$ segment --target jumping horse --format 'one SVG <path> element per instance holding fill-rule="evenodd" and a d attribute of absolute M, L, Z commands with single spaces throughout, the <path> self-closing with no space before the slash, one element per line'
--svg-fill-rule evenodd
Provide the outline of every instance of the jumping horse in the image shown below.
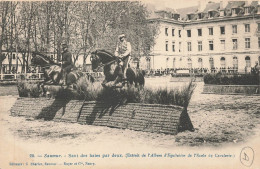
<path fill-rule="evenodd" d="M 60 82 L 62 78 L 62 69 L 60 64 L 55 62 L 47 56 L 41 53 L 37 52 L 33 52 L 31 61 L 32 65 L 42 67 L 44 75 L 44 81 L 39 84 L 40 87 L 41 85 L 44 94 L 46 94 L 46 90 L 44 89 L 44 85 L 60 85 Z M 89 74 L 84 74 L 83 72 L 76 70 L 72 70 L 71 72 L 67 74 L 67 81 L 66 83 L 68 88 L 71 85 L 75 84 L 81 77 L 87 76 L 87 79 L 92 83 L 94 82 L 94 78 Z"/>
<path fill-rule="evenodd" d="M 103 87 L 115 87 L 118 83 L 123 81 L 123 76 L 121 69 L 118 64 L 119 60 L 118 57 L 117 57 L 110 53 L 104 50 L 95 50 L 95 51 L 91 53 L 91 57 L 90 58 L 92 65 L 92 70 L 95 71 L 99 68 L 103 66 L 103 70 L 105 78 L 105 79 L 102 83 Z M 144 71 L 129 67 L 126 71 L 126 76 L 127 84 L 131 85 L 135 84 L 135 87 L 143 87 L 145 83 L 144 75 Z M 125 84 L 123 83 L 122 82 L 122 86 L 118 86 L 121 87 Z"/>

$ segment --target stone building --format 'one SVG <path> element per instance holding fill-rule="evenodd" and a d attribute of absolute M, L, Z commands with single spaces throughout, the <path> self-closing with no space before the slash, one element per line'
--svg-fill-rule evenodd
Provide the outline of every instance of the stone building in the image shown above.
<path fill-rule="evenodd" d="M 253 67 L 260 59 L 260 3 L 256 1 L 238 1 L 226 2 L 225 1 L 218 3 L 210 2 L 206 4 L 201 3 L 197 6 L 173 10 L 167 9 L 154 12 L 149 21 L 159 24 L 159 33 L 156 38 L 156 43 L 152 50 L 151 55 L 146 60 L 146 68 L 155 69 L 177 69 L 204 68 L 209 70 L 216 69 L 234 69 L 239 72 L 244 72 L 249 68 Z"/>

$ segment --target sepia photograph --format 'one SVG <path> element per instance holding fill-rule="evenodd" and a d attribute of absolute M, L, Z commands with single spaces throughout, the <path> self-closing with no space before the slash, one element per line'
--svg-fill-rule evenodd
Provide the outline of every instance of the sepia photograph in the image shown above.
<path fill-rule="evenodd" d="M 260 1 L 196 0 L 165 0 L 91 1 L 83 0 L 79 1 L 69 0 L 28 1 L 0 0 L 0 169 L 65 169 L 69 168 L 78 169 L 95 168 L 114 169 L 156 169 L 160 168 L 185 169 L 195 168 L 204 169 L 260 169 Z"/>

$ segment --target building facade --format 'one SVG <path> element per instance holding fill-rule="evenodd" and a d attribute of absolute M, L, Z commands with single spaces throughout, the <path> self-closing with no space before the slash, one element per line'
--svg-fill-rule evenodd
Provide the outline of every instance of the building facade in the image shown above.
<path fill-rule="evenodd" d="M 233 2 L 224 2 L 216 3 L 210 2 L 204 5 L 200 4 L 198 6 L 174 10 L 167 10 L 155 11 L 154 15 L 150 20 L 159 24 L 159 33 L 156 38 L 156 43 L 152 50 L 151 56 L 146 59 L 146 68 L 155 69 L 187 69 L 202 68 L 210 70 L 230 69 L 234 69 L 239 72 L 244 72 L 255 66 L 255 63 L 260 61 L 260 3 L 256 1 L 251 2 L 243 1 L 235 1 Z"/>

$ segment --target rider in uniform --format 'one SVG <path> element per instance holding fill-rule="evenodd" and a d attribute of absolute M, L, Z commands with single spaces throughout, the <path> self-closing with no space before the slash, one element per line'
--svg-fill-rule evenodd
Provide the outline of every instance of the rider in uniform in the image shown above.
<path fill-rule="evenodd" d="M 74 65 L 72 61 L 72 54 L 68 51 L 68 47 L 66 43 L 63 43 L 62 46 L 62 51 L 63 49 L 62 56 L 61 66 L 62 70 L 63 84 L 64 85 L 68 84 L 67 83 L 67 74 L 71 72 L 71 70 L 74 66 Z"/>
<path fill-rule="evenodd" d="M 122 71 L 123 71 L 123 80 L 127 79 L 126 78 L 126 71 L 128 67 L 129 63 L 129 62 L 131 59 L 131 46 L 130 42 L 127 42 L 125 34 L 122 34 L 118 36 L 118 41 L 115 52 L 115 56 L 117 56 L 118 57 L 120 61 L 119 66 L 120 66 Z"/>

